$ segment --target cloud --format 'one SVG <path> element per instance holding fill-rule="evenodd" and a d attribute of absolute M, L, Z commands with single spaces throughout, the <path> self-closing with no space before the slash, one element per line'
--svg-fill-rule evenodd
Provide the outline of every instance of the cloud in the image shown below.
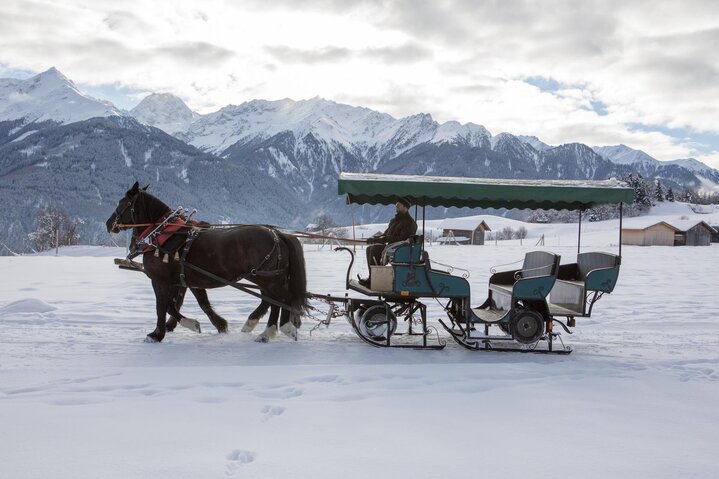
<path fill-rule="evenodd" d="M 363 49 L 353 49 L 338 47 L 326 47 L 311 49 L 300 49 L 287 46 L 267 46 L 265 50 L 278 61 L 288 63 L 306 64 L 323 63 L 338 63 L 358 59 L 376 61 L 382 63 L 412 63 L 431 58 L 431 50 L 416 44 L 405 44 L 394 47 L 370 47 Z"/>
<path fill-rule="evenodd" d="M 316 63 L 337 62 L 348 59 L 351 55 L 351 51 L 345 48 L 329 47 L 319 48 L 321 49 L 305 50 L 284 46 L 267 46 L 266 51 L 278 61 L 290 63 L 306 63 L 311 64 Z"/>
<path fill-rule="evenodd" d="M 357 1 L 349 3 L 337 0 L 223 2 L 210 0 L 204 3 L 129 0 L 125 2 L 69 0 L 61 3 L 6 0 L 0 3 L 0 63 L 12 70 L 43 71 L 53 64 L 80 84 L 118 84 L 140 91 L 169 91 L 186 99 L 192 107 L 205 112 L 253 98 L 308 98 L 316 95 L 379 109 L 398 116 L 427 112 L 440 121 L 455 120 L 484 124 L 492 131 L 536 135 L 551 143 L 579 141 L 591 144 L 627 144 L 662 159 L 719 152 L 719 123 L 715 120 L 719 95 L 719 56 L 714 53 L 719 40 L 719 2 L 694 0 L 680 2 L 607 0 L 582 2 L 518 0 Z M 671 129 L 703 132 L 709 140 L 696 144 Z"/>
<path fill-rule="evenodd" d="M 211 66 L 223 62 L 232 58 L 234 54 L 231 50 L 206 42 L 198 41 L 200 42 L 185 42 L 172 44 L 151 49 L 149 53 L 167 57 L 180 62 L 184 63 L 188 62 L 202 66 Z"/>
<path fill-rule="evenodd" d="M 13 91 L 8 95 L 7 100 L 11 103 L 21 103 L 33 100 L 32 96 L 26 93 Z"/>
<path fill-rule="evenodd" d="M 124 11 L 113 11 L 103 18 L 103 23 L 111 30 L 121 33 L 137 33 L 139 30 L 152 28 L 149 24 L 142 20 L 136 15 L 130 12 Z"/>

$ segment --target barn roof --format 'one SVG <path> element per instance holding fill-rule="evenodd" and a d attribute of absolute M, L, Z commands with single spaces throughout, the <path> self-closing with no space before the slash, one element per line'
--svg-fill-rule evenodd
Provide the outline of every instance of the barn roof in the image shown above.
<path fill-rule="evenodd" d="M 491 231 L 488 225 L 483 219 L 479 218 L 473 218 L 450 218 L 443 220 L 440 227 L 443 229 L 464 230 L 474 231 L 478 228 L 483 224 L 486 231 Z"/>
<path fill-rule="evenodd" d="M 686 232 L 698 226 L 706 228 L 709 231 L 714 233 L 718 232 L 714 228 L 707 223 L 703 221 L 691 220 L 671 220 L 671 224 L 678 228 L 681 232 Z"/>

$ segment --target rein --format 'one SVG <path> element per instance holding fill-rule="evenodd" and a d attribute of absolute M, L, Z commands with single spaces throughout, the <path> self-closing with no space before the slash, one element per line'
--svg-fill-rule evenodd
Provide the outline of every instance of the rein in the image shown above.
<path fill-rule="evenodd" d="M 281 231 L 286 234 L 299 238 L 330 240 L 336 240 L 344 243 L 357 244 L 366 244 L 366 241 L 346 238 L 339 238 L 335 236 L 324 235 L 308 232 L 284 229 L 273 225 L 262 225 Z M 257 226 L 257 225 L 234 223 L 228 224 L 205 224 L 193 225 L 189 224 L 183 225 L 179 225 L 180 228 L 211 229 L 250 226 Z M 119 227 L 134 228 L 145 227 L 149 229 L 162 223 L 157 222 L 153 223 L 119 224 L 116 225 Z"/>

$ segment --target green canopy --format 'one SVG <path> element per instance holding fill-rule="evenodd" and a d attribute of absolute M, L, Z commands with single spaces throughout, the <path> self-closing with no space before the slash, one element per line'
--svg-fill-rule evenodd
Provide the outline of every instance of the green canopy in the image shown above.
<path fill-rule="evenodd" d="M 398 175 L 352 173 L 341 173 L 338 182 L 338 192 L 342 195 L 346 194 L 350 202 L 360 204 L 394 204 L 399 197 L 406 197 L 414 204 L 421 206 L 452 207 L 470 207 L 520 209 L 587 209 L 601 204 L 622 203 L 632 203 L 634 190 L 615 180 L 518 180 L 475 178 Z"/>

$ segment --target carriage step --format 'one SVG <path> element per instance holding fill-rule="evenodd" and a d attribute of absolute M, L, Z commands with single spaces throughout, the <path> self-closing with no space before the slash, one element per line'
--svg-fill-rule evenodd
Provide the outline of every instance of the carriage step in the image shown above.
<path fill-rule="evenodd" d="M 500 310 L 488 308 L 486 309 L 477 308 L 473 308 L 472 313 L 479 319 L 484 322 L 491 323 L 496 323 L 507 315 L 508 311 L 504 310 Z"/>

